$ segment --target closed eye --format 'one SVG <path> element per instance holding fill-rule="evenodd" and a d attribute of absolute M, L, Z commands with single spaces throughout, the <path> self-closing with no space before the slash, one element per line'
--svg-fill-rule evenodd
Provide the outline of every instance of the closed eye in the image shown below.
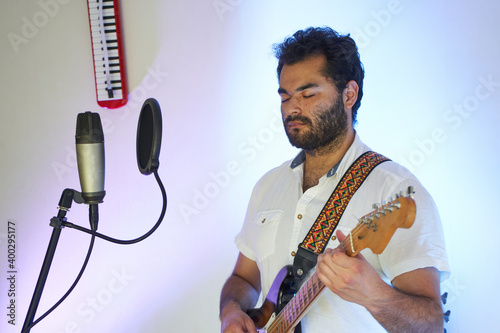
<path fill-rule="evenodd" d="M 283 103 L 287 102 L 290 98 L 291 97 L 287 94 L 282 93 L 281 95 L 280 93 L 281 103 Z"/>

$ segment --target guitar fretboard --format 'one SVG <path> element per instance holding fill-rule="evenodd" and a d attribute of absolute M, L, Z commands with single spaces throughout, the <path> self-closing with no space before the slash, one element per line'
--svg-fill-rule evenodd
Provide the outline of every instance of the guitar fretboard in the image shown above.
<path fill-rule="evenodd" d="M 325 287 L 315 272 L 304 284 L 294 297 L 282 310 L 271 324 L 267 330 L 267 333 L 284 333 L 289 332 L 291 328 L 295 327 L 305 314 L 308 309 L 314 302 L 319 295 Z M 365 223 L 360 223 L 352 231 L 341 243 L 340 246 L 348 256 L 353 256 L 358 252 L 356 242 L 357 237 L 352 237 L 362 233 L 363 230 L 372 226 Z"/>
<path fill-rule="evenodd" d="M 319 279 L 315 272 L 308 281 L 304 285 L 295 296 L 283 309 L 277 316 L 268 329 L 267 333 L 287 333 L 291 328 L 296 326 L 302 317 L 306 312 L 307 308 L 311 305 L 325 287 L 325 286 Z"/>

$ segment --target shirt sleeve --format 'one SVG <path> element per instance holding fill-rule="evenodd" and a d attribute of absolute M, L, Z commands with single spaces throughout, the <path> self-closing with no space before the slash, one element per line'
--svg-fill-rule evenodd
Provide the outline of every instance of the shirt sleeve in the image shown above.
<path fill-rule="evenodd" d="M 441 221 L 435 202 L 425 188 L 415 178 L 401 182 L 398 186 L 399 190 L 404 190 L 411 185 L 415 187 L 415 193 L 414 198 L 416 205 L 416 215 L 413 225 L 407 229 L 399 228 L 396 232 L 384 251 L 379 256 L 380 265 L 385 274 L 392 280 L 397 276 L 407 272 L 421 268 L 434 267 L 440 271 L 441 281 L 447 279 L 450 273 Z"/>

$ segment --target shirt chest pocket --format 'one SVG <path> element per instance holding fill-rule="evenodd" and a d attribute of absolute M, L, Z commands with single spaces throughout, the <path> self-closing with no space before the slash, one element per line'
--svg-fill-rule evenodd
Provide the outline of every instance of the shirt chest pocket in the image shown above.
<path fill-rule="evenodd" d="M 283 214 L 283 210 L 273 210 L 269 211 L 263 211 L 258 213 L 255 218 L 254 222 L 256 231 L 255 236 L 253 240 L 254 250 L 256 255 L 260 261 L 264 260 L 275 252 L 275 247 L 278 227 L 281 220 Z"/>

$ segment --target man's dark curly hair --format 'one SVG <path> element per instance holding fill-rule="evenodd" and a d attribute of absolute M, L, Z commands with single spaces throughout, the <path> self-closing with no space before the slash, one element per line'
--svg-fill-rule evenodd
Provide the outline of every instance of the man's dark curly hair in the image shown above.
<path fill-rule="evenodd" d="M 336 87 L 341 94 L 349 81 L 353 80 L 357 83 L 359 87 L 357 100 L 352 108 L 353 125 L 356 121 L 356 116 L 363 94 L 363 86 L 364 70 L 361 62 L 356 44 L 349 34 L 345 35 L 341 35 L 329 27 L 317 28 L 311 27 L 304 30 L 299 30 L 292 36 L 288 37 L 280 44 L 274 45 L 275 55 L 278 60 L 277 74 L 279 79 L 284 64 L 291 65 L 300 62 L 313 55 L 325 55 L 327 63 L 326 68 L 323 70 L 326 77 L 332 79 Z"/>

